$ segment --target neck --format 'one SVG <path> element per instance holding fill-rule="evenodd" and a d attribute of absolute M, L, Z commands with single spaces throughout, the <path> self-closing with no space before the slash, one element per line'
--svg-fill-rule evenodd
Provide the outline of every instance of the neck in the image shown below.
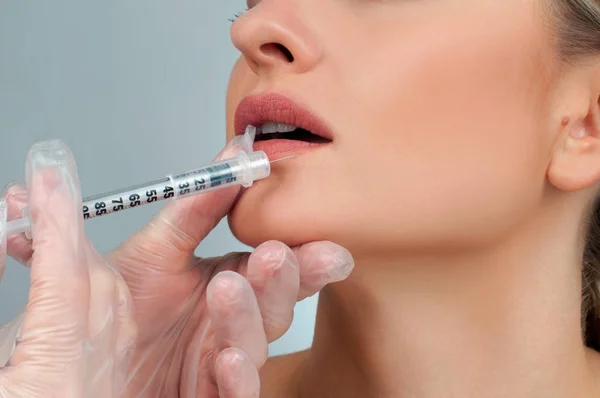
<path fill-rule="evenodd" d="M 591 369 L 591 352 L 582 344 L 580 318 L 581 296 L 580 254 L 576 240 L 565 242 L 566 236 L 561 230 L 542 228 L 538 225 L 493 248 L 472 253 L 440 257 L 385 260 L 361 257 L 350 280 L 329 287 L 321 293 L 313 348 L 302 379 L 302 397 L 409 397 L 414 398 L 443 397 L 587 397 L 596 387 Z"/>

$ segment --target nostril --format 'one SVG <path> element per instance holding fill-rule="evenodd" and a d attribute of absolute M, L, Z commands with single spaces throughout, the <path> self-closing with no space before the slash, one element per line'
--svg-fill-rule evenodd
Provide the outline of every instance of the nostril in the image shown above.
<path fill-rule="evenodd" d="M 270 56 L 276 56 L 283 55 L 288 62 L 294 62 L 294 56 L 285 46 L 278 43 L 268 43 L 270 44 L 265 44 L 260 47 L 260 49 L 265 55 Z"/>
<path fill-rule="evenodd" d="M 293 62 L 294 61 L 294 57 L 292 53 L 284 46 L 280 44 L 275 44 L 275 45 L 286 57 L 289 62 Z"/>

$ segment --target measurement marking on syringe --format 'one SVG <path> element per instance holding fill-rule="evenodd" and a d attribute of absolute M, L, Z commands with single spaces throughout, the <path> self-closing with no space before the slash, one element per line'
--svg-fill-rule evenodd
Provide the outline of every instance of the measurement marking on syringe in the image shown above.
<path fill-rule="evenodd" d="M 125 191 L 118 191 L 84 200 L 83 207 L 83 219 L 89 219 L 114 213 L 168 199 L 187 196 L 209 190 L 216 189 L 224 185 L 229 185 L 239 181 L 235 174 L 243 171 L 238 161 L 231 160 L 175 175 L 153 183 L 131 188 Z M 176 182 L 176 186 L 171 185 Z"/>
<path fill-rule="evenodd" d="M 175 190 L 170 184 L 169 179 L 165 179 L 144 186 L 131 189 L 131 188 L 123 192 L 116 192 L 98 197 L 84 199 L 83 208 L 83 213 L 84 219 L 88 219 L 109 214 L 114 213 L 167 199 L 174 198 L 175 194 Z"/>

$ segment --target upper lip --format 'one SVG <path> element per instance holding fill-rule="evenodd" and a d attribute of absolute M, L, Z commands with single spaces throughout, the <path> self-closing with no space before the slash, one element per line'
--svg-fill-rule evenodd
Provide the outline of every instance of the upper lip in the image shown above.
<path fill-rule="evenodd" d="M 243 135 L 248 125 L 258 127 L 267 122 L 273 122 L 296 126 L 329 140 L 332 140 L 332 135 L 330 130 L 325 123 L 311 111 L 299 105 L 292 100 L 282 95 L 275 93 L 247 96 L 240 103 L 237 108 L 235 116 L 235 135 Z"/>

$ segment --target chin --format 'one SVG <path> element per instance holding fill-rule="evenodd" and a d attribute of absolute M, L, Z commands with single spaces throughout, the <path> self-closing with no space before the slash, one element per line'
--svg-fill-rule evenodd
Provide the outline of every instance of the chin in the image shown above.
<path fill-rule="evenodd" d="M 274 240 L 280 241 L 291 247 L 315 241 L 332 239 L 324 228 L 327 225 L 327 221 L 320 212 L 311 211 L 311 206 L 298 197 L 294 189 L 287 189 L 284 183 L 280 184 L 271 177 L 272 181 L 261 181 L 242 194 L 228 216 L 229 226 L 234 236 L 242 243 L 254 248 L 267 241 Z"/>
<path fill-rule="evenodd" d="M 319 199 L 314 195 L 303 195 L 298 189 L 302 184 L 292 185 L 290 181 L 276 181 L 277 177 L 273 175 L 269 180 L 260 182 L 242 194 L 228 216 L 229 226 L 234 236 L 243 244 L 255 248 L 265 242 L 273 240 L 281 242 L 292 248 L 316 241 L 330 241 L 342 246 L 356 256 L 367 256 L 374 248 L 378 254 L 382 252 L 381 244 L 387 249 L 395 246 L 387 240 L 376 236 L 378 231 L 372 229 L 379 224 L 367 222 L 363 219 L 351 219 L 357 213 L 337 203 L 335 206 L 335 198 L 328 200 L 323 199 L 332 196 L 323 194 Z M 375 237 L 375 241 L 368 239 L 369 236 Z"/>
<path fill-rule="evenodd" d="M 301 245 L 312 241 L 321 240 L 315 230 L 310 231 L 306 230 L 306 223 L 302 222 L 302 217 L 296 216 L 281 208 L 268 207 L 264 204 L 241 198 L 229 214 L 228 219 L 230 228 L 234 236 L 242 243 L 248 246 L 255 248 L 265 242 L 273 240 L 280 241 L 291 247 Z"/>

